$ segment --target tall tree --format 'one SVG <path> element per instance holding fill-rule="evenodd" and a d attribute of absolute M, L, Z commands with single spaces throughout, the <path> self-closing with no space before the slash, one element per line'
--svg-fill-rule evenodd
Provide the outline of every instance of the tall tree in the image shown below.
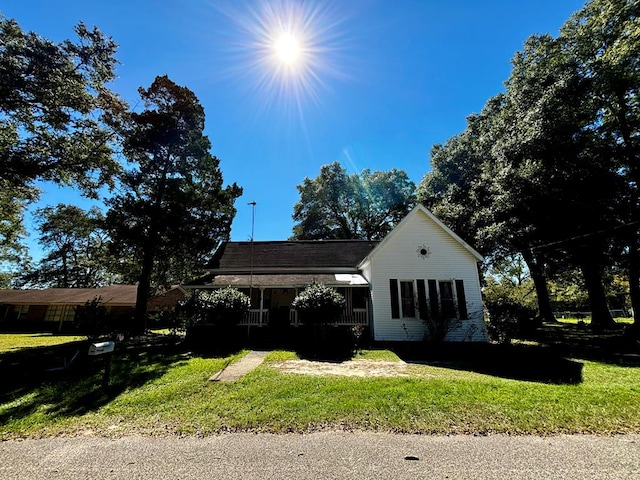
<path fill-rule="evenodd" d="M 598 137 L 593 135 L 590 123 L 596 111 L 591 94 L 591 80 L 581 74 L 578 64 L 562 38 L 555 39 L 545 35 L 529 37 L 523 50 L 514 56 L 512 73 L 506 84 L 507 88 L 502 135 L 494 147 L 496 174 L 492 175 L 499 190 L 512 197 L 512 208 L 505 211 L 510 217 L 517 217 L 523 228 L 520 235 L 525 244 L 520 246 L 527 262 L 531 259 L 533 268 L 537 268 L 541 258 L 548 261 L 553 259 L 554 251 L 543 247 L 548 244 L 561 245 L 562 261 L 576 264 L 582 269 L 592 306 L 592 326 L 605 327 L 615 325 L 607 307 L 602 281 L 607 240 L 589 234 L 615 224 L 615 207 L 618 191 L 616 173 L 598 152 Z M 581 237 L 581 242 L 568 243 L 568 238 Z M 509 171 L 508 177 L 499 173 Z"/>
<path fill-rule="evenodd" d="M 40 235 L 39 241 L 45 252 L 45 256 L 33 269 L 26 272 L 16 282 L 21 286 L 32 286 L 54 288 L 93 288 L 113 283 L 117 278 L 109 271 L 111 262 L 107 250 L 106 236 L 102 228 L 103 213 L 95 207 L 86 212 L 77 206 L 60 204 L 55 207 L 48 207 L 35 211 Z"/>
<path fill-rule="evenodd" d="M 395 169 L 371 172 L 368 168 L 357 174 L 350 174 L 337 162 L 321 166 L 320 174 L 315 179 L 305 178 L 297 188 L 300 194 L 300 199 L 294 206 L 293 220 L 298 223 L 294 225 L 292 239 L 355 239 L 378 240 L 383 238 L 408 212 L 415 202 L 415 184 L 409 180 L 405 171 Z"/>
<path fill-rule="evenodd" d="M 0 189 L 13 195 L 0 194 L 0 248 L 16 246 L 16 234 L 22 227 L 22 213 L 27 202 L 38 196 L 35 180 L 48 180 L 59 184 L 80 186 L 85 194 L 95 195 L 96 188 L 112 181 L 112 176 L 118 169 L 118 163 L 113 159 L 110 144 L 113 138 L 112 127 L 125 109 L 122 101 L 105 86 L 115 77 L 116 43 L 96 28 L 90 30 L 81 22 L 75 29 L 77 41 L 66 40 L 57 44 L 32 32 L 24 32 L 16 22 L 0 15 Z"/>
<path fill-rule="evenodd" d="M 625 194 L 620 196 L 626 228 L 618 230 L 617 234 L 626 233 L 625 237 L 628 249 L 628 271 L 631 302 L 635 313 L 640 311 L 640 194 L 640 74 L 640 3 L 636 0 L 591 0 L 570 18 L 561 29 L 561 37 L 578 64 L 583 77 L 590 79 L 592 100 L 598 109 L 591 121 L 590 128 L 601 140 L 599 155 L 611 163 L 611 167 L 621 176 L 627 187 Z M 640 319 L 635 315 L 635 326 L 640 331 Z"/>
<path fill-rule="evenodd" d="M 210 153 L 211 144 L 204 132 L 205 112 L 194 93 L 185 87 L 178 86 L 166 76 L 157 77 L 148 89 L 139 88 L 139 93 L 146 109 L 139 113 L 131 113 L 125 129 L 123 150 L 130 163 L 130 168 L 122 174 L 120 181 L 120 193 L 107 201 L 109 208 L 106 219 L 112 250 L 134 265 L 138 282 L 136 309 L 137 330 L 143 330 L 146 324 L 147 300 L 154 286 L 185 280 L 201 269 L 205 260 L 229 234 L 231 223 L 235 214 L 234 201 L 243 191 L 235 184 L 224 187 L 218 159 Z"/>
<path fill-rule="evenodd" d="M 434 210 L 454 222 L 462 223 L 460 231 L 467 231 L 481 249 L 496 259 L 505 254 L 520 253 L 528 265 L 537 292 L 540 315 L 546 320 L 553 320 L 545 275 L 550 266 L 577 264 L 583 271 L 592 304 L 594 326 L 608 326 L 613 323 L 607 307 L 600 276 L 608 260 L 605 254 L 610 245 L 607 239 L 590 233 L 615 225 L 620 185 L 616 172 L 599 151 L 599 137 L 593 135 L 592 120 L 597 108 L 591 98 L 591 80 L 581 75 L 578 63 L 567 49 L 564 40 L 545 35 L 529 37 L 522 51 L 515 54 L 511 75 L 506 84 L 506 93 L 490 100 L 480 115 L 470 117 L 466 131 L 432 151 L 433 170 L 424 179 L 419 190 L 421 200 L 435 204 Z M 579 237 L 581 241 L 567 242 L 572 237 Z"/>

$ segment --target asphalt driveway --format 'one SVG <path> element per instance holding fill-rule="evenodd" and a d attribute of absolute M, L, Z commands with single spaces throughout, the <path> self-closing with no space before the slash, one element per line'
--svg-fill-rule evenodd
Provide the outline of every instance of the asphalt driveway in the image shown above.
<path fill-rule="evenodd" d="M 113 439 L 85 437 L 0 442 L 0 478 L 6 480 L 55 479 L 86 480 L 117 479 L 288 479 L 304 479 L 315 480 L 329 478 L 370 479 L 374 478 L 401 479 L 640 479 L 640 435 L 605 437 L 596 436 L 514 437 L 499 435 L 487 437 L 403 435 L 367 433 L 321 432 L 306 435 L 228 434 L 204 438 L 146 437 L 128 437 Z"/>

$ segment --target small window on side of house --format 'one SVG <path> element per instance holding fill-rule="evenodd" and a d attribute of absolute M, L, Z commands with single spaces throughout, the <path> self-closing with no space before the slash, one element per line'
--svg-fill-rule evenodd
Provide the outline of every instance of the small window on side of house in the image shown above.
<path fill-rule="evenodd" d="M 439 288 L 441 308 L 441 313 L 444 318 L 456 318 L 456 311 L 454 302 L 453 287 L 453 283 L 450 281 L 439 281 Z"/>
<path fill-rule="evenodd" d="M 400 281 L 401 304 L 402 310 L 402 317 L 405 318 L 406 317 L 413 318 L 416 316 L 415 311 L 415 303 L 414 286 L 413 281 Z"/>

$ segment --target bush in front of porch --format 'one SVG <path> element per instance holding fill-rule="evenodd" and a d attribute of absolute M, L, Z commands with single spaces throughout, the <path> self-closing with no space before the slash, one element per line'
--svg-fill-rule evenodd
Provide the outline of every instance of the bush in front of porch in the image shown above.
<path fill-rule="evenodd" d="M 238 348 L 239 339 L 237 333 L 237 325 L 248 312 L 250 307 L 250 300 L 248 296 L 231 286 L 207 292 L 195 293 L 188 303 L 190 307 L 186 313 L 190 316 L 192 324 L 187 330 L 187 338 L 190 344 L 197 348 L 217 351 L 221 349 L 232 351 Z"/>
<path fill-rule="evenodd" d="M 299 312 L 301 321 L 307 325 L 318 325 L 335 323 L 344 309 L 346 304 L 344 297 L 334 289 L 323 284 L 315 283 L 305 288 L 292 302 L 292 307 Z"/>
<path fill-rule="evenodd" d="M 349 358 L 353 355 L 355 346 L 349 329 L 338 328 L 335 324 L 344 310 L 346 302 L 343 296 L 334 289 L 322 284 L 314 283 L 305 288 L 292 302 L 292 307 L 298 311 L 304 329 L 302 341 L 299 347 L 299 353 L 310 358 L 334 360 Z"/>

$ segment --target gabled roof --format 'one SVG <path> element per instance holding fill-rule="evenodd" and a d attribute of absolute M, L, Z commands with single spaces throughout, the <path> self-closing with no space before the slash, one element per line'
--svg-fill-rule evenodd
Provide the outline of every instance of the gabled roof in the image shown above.
<path fill-rule="evenodd" d="M 393 238 L 402 228 L 404 225 L 413 220 L 414 217 L 421 213 L 425 215 L 431 220 L 447 234 L 450 236 L 458 243 L 471 255 L 479 262 L 485 260 L 483 256 L 469 245 L 443 223 L 431 212 L 421 204 L 417 204 L 392 230 L 359 264 L 359 267 L 363 265 L 367 259 L 371 257 Z"/>
<path fill-rule="evenodd" d="M 113 285 L 108 287 L 96 288 L 58 288 L 42 289 L 20 290 L 0 290 L 0 304 L 19 305 L 30 305 L 69 304 L 82 305 L 100 296 L 104 304 L 135 305 L 136 299 L 137 285 Z"/>
<path fill-rule="evenodd" d="M 270 273 L 285 272 L 333 271 L 355 272 L 358 264 L 374 249 L 378 242 L 361 240 L 315 240 L 313 241 L 263 241 L 249 242 L 226 242 L 222 244 L 205 268 L 212 271 L 229 273 L 256 272 Z"/>

